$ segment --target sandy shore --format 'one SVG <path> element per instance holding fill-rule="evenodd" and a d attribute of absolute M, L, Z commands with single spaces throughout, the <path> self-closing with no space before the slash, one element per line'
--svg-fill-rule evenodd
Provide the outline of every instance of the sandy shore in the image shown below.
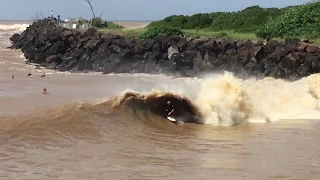
<path fill-rule="evenodd" d="M 132 29 L 139 28 L 143 28 L 149 25 L 151 22 L 124 22 L 126 21 L 122 22 L 120 20 L 120 25 L 126 28 Z M 113 21 L 113 23 L 118 24 L 119 24 L 119 22 Z"/>

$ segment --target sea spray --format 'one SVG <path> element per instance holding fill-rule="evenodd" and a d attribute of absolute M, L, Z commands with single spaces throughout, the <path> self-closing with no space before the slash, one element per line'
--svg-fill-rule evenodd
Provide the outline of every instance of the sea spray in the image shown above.
<path fill-rule="evenodd" d="M 202 83 L 197 97 L 195 103 L 198 107 L 204 119 L 204 123 L 219 126 L 229 126 L 241 123 L 260 123 L 276 121 L 283 119 L 320 119 L 319 99 L 320 93 L 320 75 L 318 74 L 311 75 L 298 81 L 290 82 L 278 79 L 266 78 L 259 80 L 254 79 L 242 80 L 235 77 L 230 73 L 226 73 L 222 75 L 210 76 L 204 79 Z"/>
<path fill-rule="evenodd" d="M 199 108 L 200 112 L 204 118 L 206 124 L 226 126 L 232 125 L 245 122 L 248 118 L 251 113 L 251 106 L 248 100 L 247 95 L 243 88 L 242 80 L 236 79 L 233 75 L 229 73 L 225 73 L 224 75 L 220 76 L 209 77 L 204 80 L 202 84 L 199 92 L 198 97 L 195 102 Z"/>
<path fill-rule="evenodd" d="M 10 25 L 0 24 L 0 30 L 13 30 L 13 32 L 19 31 L 17 32 L 23 31 L 31 24 L 14 24 Z"/>

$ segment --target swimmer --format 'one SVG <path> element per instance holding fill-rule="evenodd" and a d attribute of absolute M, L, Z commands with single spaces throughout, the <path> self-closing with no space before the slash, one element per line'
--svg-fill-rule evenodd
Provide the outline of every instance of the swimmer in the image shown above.
<path fill-rule="evenodd" d="M 42 94 L 48 94 L 46 87 L 45 89 L 44 87 Z"/>

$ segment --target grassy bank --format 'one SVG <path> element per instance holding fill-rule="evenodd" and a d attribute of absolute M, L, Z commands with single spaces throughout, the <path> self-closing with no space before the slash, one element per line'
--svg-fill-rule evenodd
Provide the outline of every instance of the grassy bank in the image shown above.
<path fill-rule="evenodd" d="M 254 33 L 238 33 L 234 31 L 212 31 L 208 29 L 201 29 L 199 30 L 183 30 L 181 31 L 185 34 L 184 35 L 196 38 L 204 36 L 207 37 L 216 37 L 230 39 L 241 40 L 239 39 L 259 40 L 263 40 L 262 38 L 258 38 Z M 103 33 L 111 35 L 112 34 L 117 34 L 131 38 L 132 37 L 137 37 L 145 32 L 148 28 L 134 28 L 136 29 L 128 28 L 120 28 L 122 29 L 116 28 L 103 28 L 105 29 L 100 29 Z M 312 39 L 312 40 L 316 45 L 320 46 L 320 38 L 316 39 Z M 273 38 L 280 41 L 284 41 L 284 39 L 278 38 Z M 301 37 L 302 40 L 305 37 Z"/>
<path fill-rule="evenodd" d="M 236 33 L 232 31 L 219 31 L 199 30 L 183 30 L 181 31 L 185 34 L 184 35 L 196 38 L 203 36 L 210 37 L 216 37 L 234 39 L 250 39 L 248 40 L 262 39 L 257 37 L 254 33 Z M 117 34 L 122 35 L 128 37 L 138 36 L 144 33 L 147 29 L 148 28 L 140 28 L 134 29 L 130 28 L 114 29 L 104 28 L 106 29 L 100 29 L 103 33 L 108 34 Z"/>
<path fill-rule="evenodd" d="M 120 28 L 122 29 L 116 28 L 113 29 L 109 28 L 103 28 L 105 29 L 101 29 L 99 30 L 105 34 L 110 34 L 108 35 L 115 34 L 116 34 L 131 38 L 132 37 L 136 37 L 144 33 L 147 29 L 143 28 L 134 28 L 136 29 L 128 28 Z"/>
<path fill-rule="evenodd" d="M 161 20 L 153 22 L 147 26 L 147 28 L 160 27 L 164 26 L 181 29 L 189 29 L 183 31 L 192 36 L 204 35 L 207 36 L 222 36 L 227 38 L 244 39 L 257 39 L 257 37 L 265 39 L 280 38 L 280 39 L 301 37 L 305 37 L 308 39 L 317 39 L 315 43 L 319 43 L 320 33 L 320 1 L 313 1 L 300 5 L 284 7 L 285 8 L 264 8 L 257 6 L 252 6 L 236 12 L 222 12 L 200 13 L 189 16 L 179 15 L 175 15 L 169 16 Z M 199 31 L 194 30 L 192 29 L 199 29 Z"/>
<path fill-rule="evenodd" d="M 284 7 L 285 8 L 263 8 L 259 6 L 252 6 L 236 12 L 222 12 L 200 13 L 189 16 L 181 15 L 175 15 L 169 16 L 161 20 L 152 22 L 144 28 L 133 29 L 131 28 L 120 28 L 115 24 L 109 22 L 109 27 L 100 30 L 108 34 L 118 34 L 130 37 L 137 37 L 141 40 L 155 37 L 159 34 L 173 35 L 171 34 L 191 36 L 195 38 L 203 36 L 210 37 L 216 37 L 230 39 L 244 39 L 255 40 L 274 39 L 282 41 L 287 38 L 311 39 L 314 44 L 320 45 L 320 1 L 318 0 L 300 5 Z M 96 24 L 98 25 L 104 20 L 98 19 L 94 22 L 100 22 Z"/>

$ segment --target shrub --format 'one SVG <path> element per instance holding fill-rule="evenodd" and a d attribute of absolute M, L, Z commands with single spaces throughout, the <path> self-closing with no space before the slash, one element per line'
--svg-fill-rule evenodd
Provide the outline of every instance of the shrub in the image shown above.
<path fill-rule="evenodd" d="M 160 34 L 165 34 L 169 36 L 172 35 L 183 35 L 183 31 L 182 33 L 181 29 L 165 26 L 157 26 L 148 29 L 142 34 L 138 37 L 138 38 L 142 40 L 147 39 L 151 39 L 156 37 Z"/>
<path fill-rule="evenodd" d="M 92 21 L 92 26 L 95 27 L 100 28 L 104 27 L 108 27 L 108 23 L 100 18 L 99 17 L 97 18 L 93 18 Z"/>
<path fill-rule="evenodd" d="M 272 8 L 262 8 L 258 6 L 252 6 L 237 12 L 223 12 L 205 13 L 201 13 L 195 14 L 191 16 L 175 15 L 167 17 L 165 19 L 151 23 L 147 28 L 158 26 L 163 26 L 163 25 L 177 28 L 186 29 L 193 29 L 197 28 L 202 29 L 208 28 L 214 31 L 235 30 L 236 32 L 240 32 L 251 33 L 255 32 L 258 27 L 263 25 L 269 21 L 270 19 L 275 18 L 284 13 L 284 9 Z"/>
<path fill-rule="evenodd" d="M 211 29 L 215 31 L 228 30 L 234 30 L 235 32 L 246 33 L 251 33 L 255 32 L 257 28 L 263 25 L 269 21 L 269 20 L 277 17 L 283 13 L 283 9 L 271 8 L 262 8 L 258 6 L 252 6 L 237 12 L 224 12 L 212 13 L 211 18 L 212 16 L 212 25 Z"/>
<path fill-rule="evenodd" d="M 265 38 L 267 37 L 272 38 L 276 37 L 283 38 L 289 37 L 308 36 L 317 34 L 317 27 L 319 27 L 320 22 L 320 2 L 313 2 L 315 3 L 310 3 L 303 5 L 291 7 L 286 8 L 285 12 L 275 20 L 268 21 L 265 25 L 257 30 L 256 35 L 259 37 Z"/>
<path fill-rule="evenodd" d="M 212 20 L 210 14 L 206 13 L 202 14 L 203 13 L 199 13 L 191 16 L 177 15 L 173 15 L 165 18 L 165 19 L 158 21 L 153 22 L 147 26 L 148 28 L 152 27 L 161 26 L 167 26 L 182 29 L 187 29 L 202 28 L 206 28 L 211 26 Z"/>
<path fill-rule="evenodd" d="M 153 22 L 148 25 L 147 28 L 155 27 L 160 26 L 164 26 L 173 27 L 181 29 L 183 29 L 185 24 L 186 24 L 188 20 L 188 16 L 180 15 L 174 15 L 170 16 L 165 18 L 165 19 L 158 21 Z"/>

